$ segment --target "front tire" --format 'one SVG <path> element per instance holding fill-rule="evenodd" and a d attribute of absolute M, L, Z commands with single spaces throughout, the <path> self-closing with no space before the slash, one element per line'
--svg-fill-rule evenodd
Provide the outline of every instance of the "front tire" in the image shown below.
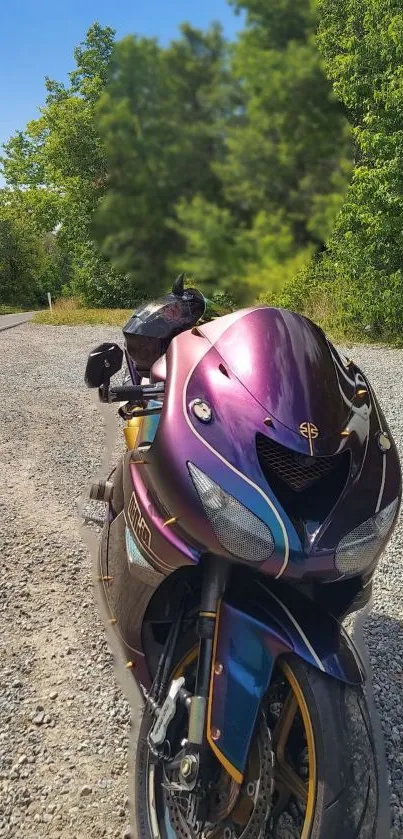
<path fill-rule="evenodd" d="M 266 721 L 271 734 L 274 757 L 274 790 L 265 828 L 264 839 L 375 839 L 378 798 L 376 759 L 364 693 L 361 687 L 348 686 L 311 667 L 293 655 L 278 661 L 263 707 Z M 167 821 L 167 809 L 161 803 L 158 775 L 150 760 L 147 737 L 153 718 L 146 710 L 140 728 L 136 759 L 135 801 L 138 839 L 186 839 L 186 828 L 179 829 Z M 249 839 L 247 823 L 238 831 L 238 826 L 231 832 L 235 839 Z M 224 827 L 213 835 L 224 838 Z M 187 667 L 194 668 L 190 651 Z"/>
<path fill-rule="evenodd" d="M 326 675 L 294 656 L 290 656 L 281 661 L 278 668 L 289 684 L 291 693 L 298 704 L 297 716 L 303 724 L 308 755 L 308 792 L 303 825 L 295 836 L 302 839 L 375 839 L 378 802 L 378 788 L 375 751 L 364 692 L 361 687 L 349 686 Z M 266 839 L 283 839 L 281 818 Z M 277 743 L 274 743 L 276 766 L 280 765 Z M 291 830 L 290 837 L 295 835 Z"/>

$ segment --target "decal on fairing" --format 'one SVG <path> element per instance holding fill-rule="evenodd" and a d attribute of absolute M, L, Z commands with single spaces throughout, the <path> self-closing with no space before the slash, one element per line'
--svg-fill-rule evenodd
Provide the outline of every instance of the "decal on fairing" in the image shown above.
<path fill-rule="evenodd" d="M 127 513 L 131 527 L 139 542 L 147 549 L 151 547 L 151 531 L 142 515 L 133 491 L 129 504 Z"/>

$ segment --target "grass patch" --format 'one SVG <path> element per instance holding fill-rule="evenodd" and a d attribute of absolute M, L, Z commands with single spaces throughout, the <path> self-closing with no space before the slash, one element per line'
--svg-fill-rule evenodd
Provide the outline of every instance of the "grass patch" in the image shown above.
<path fill-rule="evenodd" d="M 12 306 L 5 304 L 0 304 L 0 315 L 14 314 L 33 310 L 31 309 L 36 308 L 33 306 L 29 308 L 20 306 Z"/>
<path fill-rule="evenodd" d="M 49 309 L 37 313 L 34 317 L 32 322 L 40 324 L 59 325 L 100 325 L 123 326 L 132 314 L 132 310 L 126 309 L 87 308 L 81 305 L 75 300 L 71 298 L 57 300 L 53 307 L 52 313 Z"/>

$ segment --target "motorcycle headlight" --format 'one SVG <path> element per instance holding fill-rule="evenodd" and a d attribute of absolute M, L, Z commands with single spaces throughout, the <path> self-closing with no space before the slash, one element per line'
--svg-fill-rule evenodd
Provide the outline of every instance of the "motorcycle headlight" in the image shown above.
<path fill-rule="evenodd" d="M 273 535 L 270 528 L 232 496 L 225 491 L 195 465 L 189 462 L 188 469 L 195 488 L 217 539 L 226 551 L 242 559 L 253 562 L 260 562 L 268 559 L 273 554 L 275 546 Z"/>
<path fill-rule="evenodd" d="M 364 522 L 344 536 L 337 546 L 335 562 L 337 568 L 342 574 L 355 575 L 362 572 L 371 565 L 386 541 L 393 524 L 398 504 L 398 499 L 396 499 L 373 517 Z"/>

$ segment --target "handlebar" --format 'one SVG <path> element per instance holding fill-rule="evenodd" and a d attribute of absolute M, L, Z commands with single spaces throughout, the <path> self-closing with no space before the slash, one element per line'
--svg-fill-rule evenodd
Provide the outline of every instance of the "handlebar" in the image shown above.
<path fill-rule="evenodd" d="M 124 385 L 116 387 L 102 386 L 99 389 L 99 397 L 102 402 L 112 403 L 113 402 L 143 402 L 163 394 L 165 389 L 165 385 L 162 381 L 154 384 L 144 385 Z"/>

